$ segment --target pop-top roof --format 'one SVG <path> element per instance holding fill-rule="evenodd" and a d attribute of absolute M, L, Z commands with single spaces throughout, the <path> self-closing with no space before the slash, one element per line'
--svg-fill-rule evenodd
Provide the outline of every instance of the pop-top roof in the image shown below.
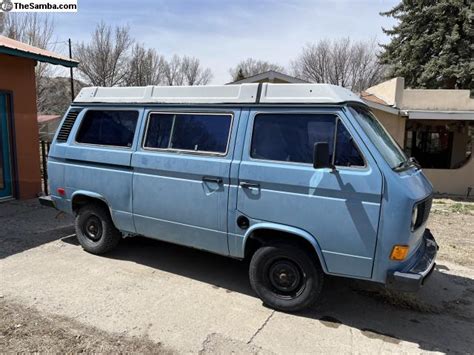
<path fill-rule="evenodd" d="M 359 96 L 344 88 L 338 86 L 326 84 L 274 84 L 270 83 L 256 84 L 252 84 L 208 86 L 158 86 L 136 87 L 93 87 L 83 88 L 75 99 L 74 103 L 169 103 L 176 104 L 199 103 L 243 103 L 247 104 L 264 103 L 299 103 L 303 104 L 310 103 L 327 103 L 331 104 L 351 101 L 363 103 Z"/>

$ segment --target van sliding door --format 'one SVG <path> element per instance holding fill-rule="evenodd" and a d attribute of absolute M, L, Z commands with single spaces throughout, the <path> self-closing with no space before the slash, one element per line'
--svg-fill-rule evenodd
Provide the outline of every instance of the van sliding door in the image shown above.
<path fill-rule="evenodd" d="M 234 151 L 234 142 L 240 113 L 240 109 L 225 109 L 207 110 L 152 110 L 147 113 L 145 128 L 142 135 L 143 141 L 133 155 L 132 164 L 134 170 L 133 187 L 133 204 L 134 220 L 137 232 L 150 237 L 207 250 L 224 255 L 228 255 L 227 230 L 227 210 L 230 168 Z"/>

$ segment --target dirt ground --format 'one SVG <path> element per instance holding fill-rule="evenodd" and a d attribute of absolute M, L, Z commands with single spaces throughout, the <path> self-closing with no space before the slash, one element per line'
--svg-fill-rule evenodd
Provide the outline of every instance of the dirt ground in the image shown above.
<path fill-rule="evenodd" d="M 433 232 L 440 247 L 438 258 L 444 260 L 474 268 L 474 202 L 468 202 L 461 200 L 445 199 L 435 199 L 433 203 L 432 210 L 429 219 L 428 226 Z"/>
<path fill-rule="evenodd" d="M 33 201 L 28 203 L 12 202 L 7 208 L 0 206 L 0 340 L 0 353 L 38 352 L 59 353 L 95 352 L 104 353 L 296 353 L 322 352 L 327 353 L 418 353 L 422 352 L 467 353 L 474 352 L 474 232 L 474 203 L 447 199 L 436 199 L 428 223 L 440 246 L 438 265 L 430 281 L 419 293 L 411 294 L 389 292 L 366 283 L 339 278 L 328 278 L 319 304 L 313 309 L 297 314 L 287 314 L 264 308 L 249 287 L 245 266 L 236 261 L 190 249 L 140 238 L 127 239 L 118 250 L 107 257 L 96 257 L 82 251 L 72 233 L 71 220 L 41 207 Z"/>
<path fill-rule="evenodd" d="M 65 317 L 40 315 L 37 310 L 0 299 L 0 343 L 0 353 L 84 353 L 144 353 L 163 354 L 172 353 L 164 349 L 162 345 L 145 338 L 135 338 L 120 334 L 111 334 L 83 324 Z"/>

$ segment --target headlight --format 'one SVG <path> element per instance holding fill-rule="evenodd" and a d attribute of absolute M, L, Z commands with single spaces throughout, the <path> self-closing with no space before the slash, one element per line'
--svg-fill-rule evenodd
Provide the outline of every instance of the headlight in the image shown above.
<path fill-rule="evenodd" d="M 412 212 L 411 227 L 412 231 L 413 229 L 414 231 L 415 227 L 418 217 L 418 205 L 415 205 Z"/>

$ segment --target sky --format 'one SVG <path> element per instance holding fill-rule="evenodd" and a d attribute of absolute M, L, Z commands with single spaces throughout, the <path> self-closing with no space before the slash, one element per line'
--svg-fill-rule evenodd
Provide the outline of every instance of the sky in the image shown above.
<path fill-rule="evenodd" d="M 133 0 L 126 1 L 111 0 L 78 0 L 78 12 L 72 14 L 60 13 L 54 14 L 57 41 L 61 42 L 71 38 L 74 43 L 88 40 L 96 24 L 102 20 L 109 25 L 129 25 L 133 38 L 149 47 L 154 48 L 167 58 L 175 54 L 193 56 L 199 58 L 204 67 L 209 67 L 214 74 L 211 84 L 223 84 L 231 81 L 229 69 L 248 57 L 274 62 L 286 67 L 298 56 L 304 45 L 323 39 L 335 39 L 346 37 L 356 40 L 376 40 L 380 43 L 385 43 L 389 39 L 382 33 L 382 27 L 389 28 L 395 24 L 393 19 L 380 16 L 379 12 L 391 9 L 399 0 L 282 0 Z M 65 44 L 58 43 L 55 50 L 65 53 Z"/>

